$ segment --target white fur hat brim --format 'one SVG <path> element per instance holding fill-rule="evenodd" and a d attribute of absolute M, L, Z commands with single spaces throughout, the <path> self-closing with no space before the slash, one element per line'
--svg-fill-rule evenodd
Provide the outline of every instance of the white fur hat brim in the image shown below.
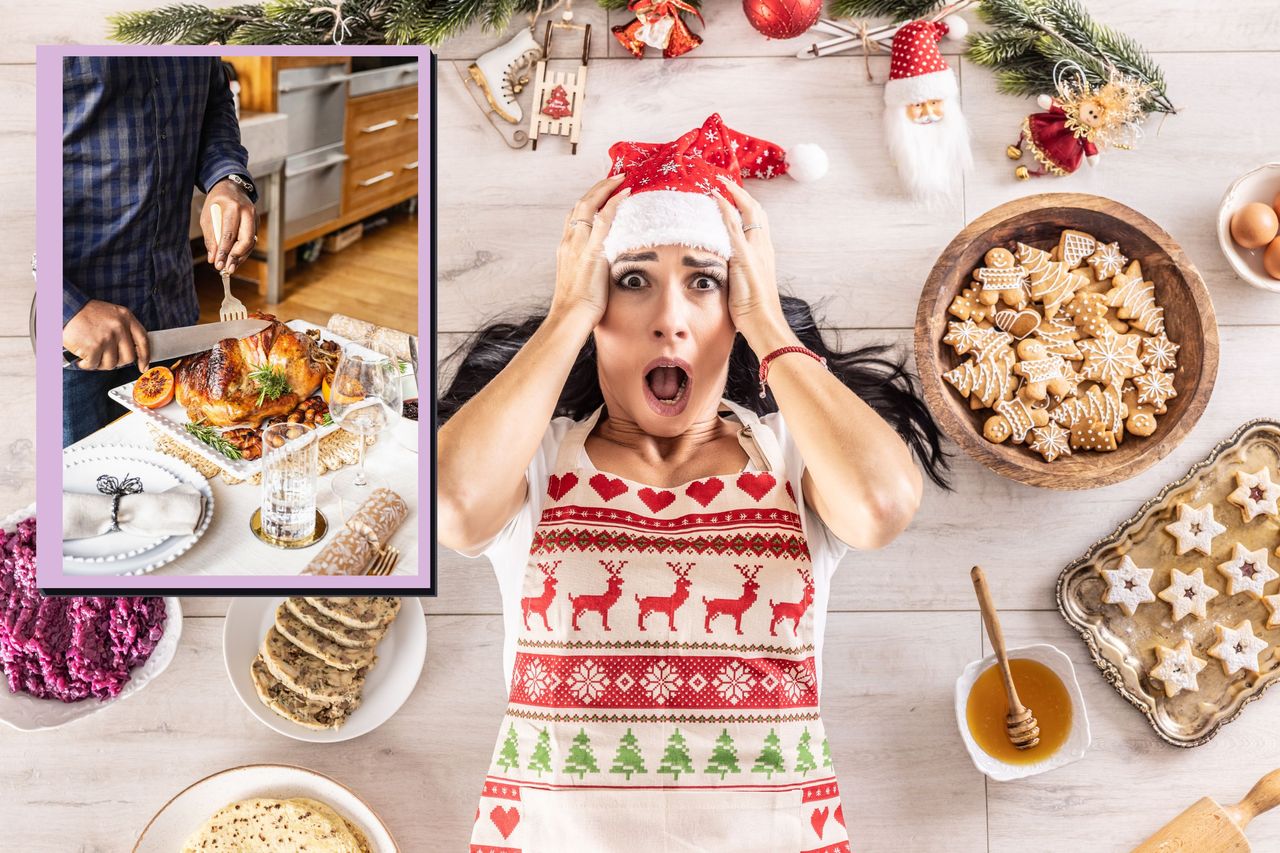
<path fill-rule="evenodd" d="M 621 254 L 639 249 L 667 245 L 680 245 L 707 251 L 729 260 L 732 254 L 732 244 L 718 205 L 712 197 L 699 193 L 665 190 L 652 190 L 633 194 L 619 203 L 610 229 L 604 240 L 603 249 L 607 262 L 612 263 Z"/>
<path fill-rule="evenodd" d="M 958 85 L 956 77 L 950 68 L 910 77 L 888 80 L 885 85 L 884 99 L 887 106 L 901 106 L 936 99 L 944 99 L 958 95 Z"/>

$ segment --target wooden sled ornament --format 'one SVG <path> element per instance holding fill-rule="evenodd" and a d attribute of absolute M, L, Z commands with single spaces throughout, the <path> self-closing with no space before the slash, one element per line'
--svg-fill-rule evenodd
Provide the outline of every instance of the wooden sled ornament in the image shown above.
<path fill-rule="evenodd" d="M 584 100 L 591 32 L 591 26 L 549 21 L 546 26 L 543 48 L 543 59 L 538 61 L 533 80 L 534 94 L 529 133 L 533 150 L 537 150 L 539 135 L 566 136 L 571 144 L 571 153 L 575 155 L 580 136 L 582 104 Z M 553 32 L 555 28 L 584 30 L 580 67 L 574 72 L 549 72 L 547 66 L 550 55 Z"/>

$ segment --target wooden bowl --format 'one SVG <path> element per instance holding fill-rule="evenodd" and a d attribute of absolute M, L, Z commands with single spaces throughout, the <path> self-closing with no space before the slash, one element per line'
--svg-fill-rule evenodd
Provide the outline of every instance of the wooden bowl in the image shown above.
<path fill-rule="evenodd" d="M 1093 195 L 1051 192 L 1005 203 L 974 220 L 949 244 L 935 264 L 921 293 L 915 327 L 915 356 L 927 404 L 944 431 L 970 455 L 1000 475 L 1035 486 L 1066 490 L 1094 488 L 1121 482 L 1145 470 L 1172 451 L 1192 429 L 1206 407 L 1216 379 L 1219 349 L 1215 311 L 1201 276 L 1172 237 L 1147 217 L 1117 202 Z M 1178 395 L 1167 402 L 1167 413 L 1158 417 L 1156 433 L 1145 438 L 1127 434 L 1116 452 L 1077 452 L 1049 463 L 1026 445 L 989 443 L 982 435 L 982 425 L 990 410 L 975 410 L 942 376 L 964 360 L 942 341 L 951 317 L 947 312 L 954 297 L 971 282 L 971 274 L 991 247 L 1001 246 L 1013 250 L 1019 241 L 1048 250 L 1057 244 L 1061 230 L 1070 228 L 1090 233 L 1103 242 L 1118 242 L 1125 255 L 1140 261 L 1145 277 L 1154 283 L 1156 299 L 1164 309 L 1167 336 L 1180 346 L 1173 382 Z"/>

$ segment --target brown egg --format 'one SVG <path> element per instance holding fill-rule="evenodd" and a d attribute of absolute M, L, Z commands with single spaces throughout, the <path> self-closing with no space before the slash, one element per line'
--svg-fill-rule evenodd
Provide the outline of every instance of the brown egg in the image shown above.
<path fill-rule="evenodd" d="M 1280 230 L 1280 219 L 1274 209 L 1261 202 L 1254 202 L 1241 207 L 1232 217 L 1230 225 L 1231 234 L 1236 243 L 1246 249 L 1256 249 L 1265 246 L 1272 241 Z"/>
<path fill-rule="evenodd" d="M 1280 236 L 1273 240 L 1266 249 L 1263 256 L 1263 267 L 1267 274 L 1272 278 L 1280 280 Z"/>
<path fill-rule="evenodd" d="M 1278 215 L 1280 215 L 1280 192 L 1277 193 L 1273 200 L 1272 206 Z"/>

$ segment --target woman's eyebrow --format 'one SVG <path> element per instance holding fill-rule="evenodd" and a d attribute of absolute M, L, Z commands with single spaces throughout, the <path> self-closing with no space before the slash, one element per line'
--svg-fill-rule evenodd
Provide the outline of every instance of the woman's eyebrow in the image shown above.
<path fill-rule="evenodd" d="M 615 262 L 648 262 L 657 261 L 658 257 L 656 252 L 635 252 L 631 253 L 625 253 L 616 257 Z"/>
<path fill-rule="evenodd" d="M 714 258 L 710 259 L 698 259 L 691 256 L 684 256 L 682 262 L 684 266 L 700 269 L 724 269 L 725 265 L 723 261 Z"/>

